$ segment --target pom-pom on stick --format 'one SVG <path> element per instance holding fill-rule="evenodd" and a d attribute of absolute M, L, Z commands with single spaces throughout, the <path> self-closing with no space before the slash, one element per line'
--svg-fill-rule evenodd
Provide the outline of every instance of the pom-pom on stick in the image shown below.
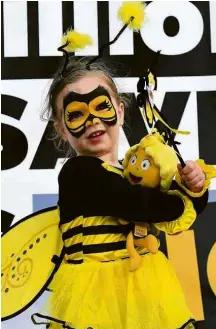
<path fill-rule="evenodd" d="M 104 49 L 105 49 L 109 46 L 115 43 L 126 29 L 128 27 L 129 27 L 134 30 L 138 30 L 142 27 L 144 20 L 145 15 L 144 12 L 146 6 L 144 2 L 138 1 L 132 2 L 134 1 L 124 1 L 118 11 L 118 16 L 120 20 L 124 23 L 124 25 L 117 34 L 113 40 L 101 46 L 99 50 L 99 55 L 95 57 L 88 62 L 86 66 L 87 69 L 90 69 L 91 64 L 92 64 L 100 58 L 102 57 Z"/>
<path fill-rule="evenodd" d="M 73 52 L 79 49 L 83 49 L 88 45 L 92 45 L 93 43 L 92 38 L 88 35 L 79 33 L 71 29 L 70 29 L 63 35 L 62 40 L 62 46 L 58 47 L 58 51 L 62 52 L 65 56 L 65 60 L 63 68 L 60 73 L 60 77 L 63 78 L 65 74 L 68 62 L 69 62 L 69 52 Z"/>
<path fill-rule="evenodd" d="M 144 22 L 145 16 L 145 11 L 146 5 L 144 2 L 138 1 L 124 1 L 118 11 L 118 16 L 121 21 L 125 24 L 129 21 L 130 17 L 132 16 L 135 18 L 129 23 L 128 27 L 134 30 L 140 30 L 142 27 Z"/>
<path fill-rule="evenodd" d="M 89 69 L 90 69 L 91 64 L 98 60 L 100 57 L 101 59 L 104 49 L 105 49 L 109 46 L 113 44 L 118 40 L 121 35 L 132 21 L 134 20 L 134 17 L 132 16 L 130 16 L 127 23 L 124 25 L 118 33 L 113 40 L 103 45 L 99 48 L 99 55 L 95 57 L 86 64 L 86 68 Z"/>
<path fill-rule="evenodd" d="M 79 33 L 71 29 L 70 29 L 63 35 L 62 39 L 62 43 L 63 45 L 67 43 L 67 45 L 64 49 L 68 52 L 73 52 L 80 49 L 84 49 L 86 46 L 94 44 L 93 43 L 91 36 L 84 34 Z"/>

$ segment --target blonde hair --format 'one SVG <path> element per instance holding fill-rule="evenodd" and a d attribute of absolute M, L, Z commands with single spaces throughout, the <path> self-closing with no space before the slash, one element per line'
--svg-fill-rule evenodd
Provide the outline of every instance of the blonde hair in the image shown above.
<path fill-rule="evenodd" d="M 145 136 L 140 142 L 140 143 L 130 148 L 126 154 L 125 158 L 123 162 L 123 168 L 125 169 L 128 165 L 128 163 L 132 155 L 140 148 L 144 150 L 146 154 L 152 158 L 156 166 L 159 168 L 161 181 L 160 182 L 160 186 L 163 191 L 168 190 L 176 173 L 177 170 L 178 158 L 173 148 L 166 144 L 165 143 L 163 137 L 158 133 L 153 133 L 155 134 Z"/>

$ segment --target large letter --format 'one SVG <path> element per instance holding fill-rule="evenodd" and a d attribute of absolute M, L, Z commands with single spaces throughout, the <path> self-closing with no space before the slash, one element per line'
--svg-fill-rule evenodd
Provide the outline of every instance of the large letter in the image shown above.
<path fill-rule="evenodd" d="M 56 149 L 52 139 L 50 139 L 50 136 L 52 136 L 53 124 L 52 122 L 49 122 L 44 133 L 36 153 L 32 163 L 30 167 L 30 169 L 55 169 L 56 163 L 59 157 L 60 158 L 64 158 L 66 154 L 66 150 L 65 152 L 61 152 Z"/>
<path fill-rule="evenodd" d="M 196 320 L 199 321 L 204 319 L 204 315 L 202 301 L 202 297 L 201 292 L 199 275 L 197 259 L 196 249 L 195 245 L 194 232 L 190 230 L 174 236 L 168 235 L 166 236 L 167 240 L 167 244 L 168 256 L 174 268 L 182 287 L 185 294 L 188 305 Z"/>
<path fill-rule="evenodd" d="M 9 125 L 3 124 L 2 125 L 2 142 L 3 146 L 2 155 L 2 170 L 5 170 L 13 168 L 19 165 L 25 158 L 27 154 L 28 149 L 28 145 L 27 140 L 25 136 L 22 131 L 21 131 L 15 127 Z"/>
<path fill-rule="evenodd" d="M 4 1 L 3 6 L 3 12 L 4 34 L 4 57 L 28 57 L 28 50 L 27 29 L 27 1 L 20 1 L 16 2 L 12 1 L 7 1 L 9 2 Z"/>
<path fill-rule="evenodd" d="M 8 211 L 1 210 L 1 230 L 4 235 L 10 228 L 12 222 L 14 218 L 14 215 L 13 214 L 6 212 Z"/>
<path fill-rule="evenodd" d="M 125 109 L 125 123 L 123 127 L 126 136 L 130 146 L 134 145 L 140 142 L 141 139 L 148 133 L 143 120 L 139 107 L 138 107 L 136 102 L 135 95 L 134 94 L 130 94 L 130 107 Z"/>
<path fill-rule="evenodd" d="M 187 1 L 179 2 L 156 2 L 154 1 L 149 4 L 146 9 L 146 15 L 148 18 L 141 32 L 141 34 L 146 45 L 155 52 L 161 49 L 161 54 L 168 55 L 177 55 L 187 53 L 196 47 L 199 43 L 203 34 L 204 26 L 202 17 L 199 11 L 192 3 Z M 164 30 L 164 23 L 169 17 L 173 20 L 174 19 L 178 20 L 179 28 L 175 36 L 168 36 Z"/>
<path fill-rule="evenodd" d="M 89 55 L 93 56 L 98 55 L 98 24 L 97 18 L 98 14 L 97 1 L 74 1 L 74 28 L 81 33 L 87 33 L 92 37 L 93 41 L 93 45 L 85 48 L 74 53 L 78 56 L 89 56 Z M 99 27 L 100 28 L 108 28 L 108 26 L 104 25 Z"/>
<path fill-rule="evenodd" d="M 22 131 L 15 127 L 7 124 L 2 124 L 2 142 L 3 146 L 2 155 L 2 170 L 10 169 L 15 167 L 19 165 L 25 158 L 27 154 L 28 148 L 28 143 L 26 137 Z M 22 99 L 15 97 L 7 95 L 2 95 L 2 114 L 9 116 L 15 119 L 20 120 L 26 106 L 27 102 Z"/>
<path fill-rule="evenodd" d="M 209 254 L 207 265 L 207 272 L 209 283 L 215 295 L 216 295 L 216 243 L 215 243 L 211 250 Z"/>
<path fill-rule="evenodd" d="M 56 49 L 60 46 L 62 34 L 62 1 L 54 1 L 50 2 L 42 1 L 38 1 L 39 24 L 39 52 L 40 56 L 60 56 L 63 54 Z M 73 17 L 71 17 L 71 21 L 73 21 Z M 70 23 L 67 28 L 72 24 Z"/>
<path fill-rule="evenodd" d="M 210 25 L 211 41 L 211 51 L 212 53 L 216 53 L 216 18 L 215 20 L 216 14 L 216 2 L 210 1 L 209 0 L 210 17 Z"/>
<path fill-rule="evenodd" d="M 208 91 L 210 92 L 204 91 L 206 92 L 198 92 L 197 95 L 198 117 L 199 144 L 200 158 L 205 159 L 206 163 L 213 164 L 211 165 L 216 165 L 216 154 L 215 150 L 216 132 L 215 126 L 216 122 L 216 91 Z"/>

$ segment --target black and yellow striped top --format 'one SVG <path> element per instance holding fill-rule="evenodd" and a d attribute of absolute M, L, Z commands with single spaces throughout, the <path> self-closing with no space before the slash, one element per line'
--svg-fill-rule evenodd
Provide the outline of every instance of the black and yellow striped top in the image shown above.
<path fill-rule="evenodd" d="M 158 189 L 147 188 L 140 185 L 130 185 L 128 181 L 123 177 L 122 171 L 108 165 L 96 157 L 80 156 L 68 160 L 63 167 L 59 175 L 59 198 L 60 220 L 60 228 L 62 233 L 65 249 L 65 258 L 67 262 L 77 264 L 87 261 L 95 260 L 98 261 L 109 261 L 128 257 L 126 246 L 126 236 L 135 221 L 139 221 L 151 223 L 168 221 L 172 221 L 181 216 L 184 210 L 184 205 L 182 201 L 178 196 L 165 194 Z M 194 205 L 198 213 L 202 211 L 207 201 L 207 197 L 205 196 L 194 201 Z M 128 225 L 123 225 L 119 223 L 119 218 L 128 221 Z M 172 189 L 180 189 L 174 181 Z M 146 249 L 137 249 L 141 254 L 145 253 Z"/>

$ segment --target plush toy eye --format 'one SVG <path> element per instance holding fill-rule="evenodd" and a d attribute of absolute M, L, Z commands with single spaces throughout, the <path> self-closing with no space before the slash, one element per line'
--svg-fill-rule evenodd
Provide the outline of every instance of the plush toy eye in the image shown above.
<path fill-rule="evenodd" d="M 151 165 L 149 160 L 143 160 L 141 164 L 141 168 L 144 170 L 147 170 L 150 166 Z"/>
<path fill-rule="evenodd" d="M 136 163 L 137 157 L 138 156 L 134 155 L 131 160 L 131 164 L 134 165 Z"/>

